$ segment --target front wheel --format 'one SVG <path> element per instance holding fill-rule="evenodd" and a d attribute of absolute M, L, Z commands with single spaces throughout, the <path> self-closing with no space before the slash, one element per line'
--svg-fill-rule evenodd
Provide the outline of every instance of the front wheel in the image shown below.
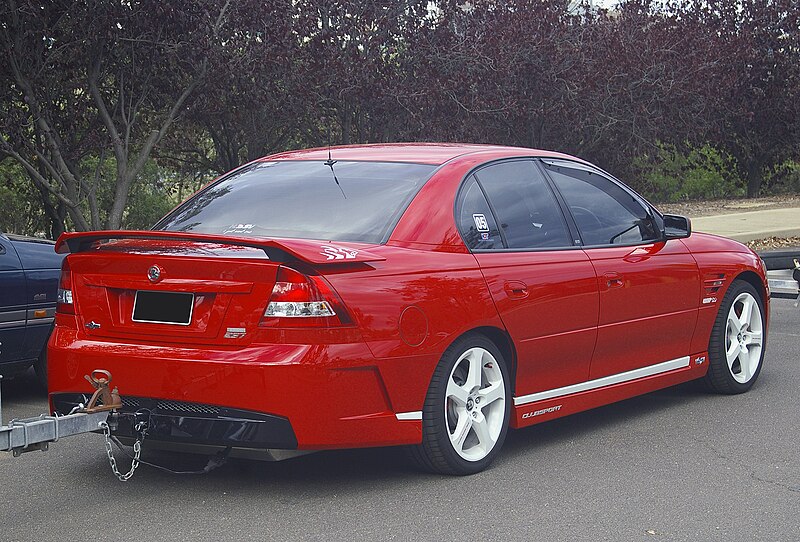
<path fill-rule="evenodd" d="M 482 335 L 470 335 L 459 339 L 445 351 L 433 375 L 423 409 L 423 444 L 411 448 L 411 456 L 419 465 L 428 470 L 445 474 L 465 475 L 480 472 L 490 464 L 501 448 L 508 429 L 511 401 L 509 378 L 505 362 L 495 344 Z"/>
<path fill-rule="evenodd" d="M 707 385 L 716 392 L 726 394 L 736 394 L 748 391 L 756 381 L 762 366 L 766 330 L 764 309 L 761 297 L 754 287 L 745 281 L 738 280 L 733 283 L 724 297 L 713 328 L 709 348 L 710 365 L 706 378 Z"/>

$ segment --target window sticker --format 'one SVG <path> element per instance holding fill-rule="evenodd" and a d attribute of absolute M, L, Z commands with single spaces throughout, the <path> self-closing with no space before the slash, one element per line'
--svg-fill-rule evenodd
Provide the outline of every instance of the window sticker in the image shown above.
<path fill-rule="evenodd" d="M 481 239 L 484 240 L 489 240 L 490 236 L 489 233 L 483 232 L 485 233 L 481 233 Z"/>
<path fill-rule="evenodd" d="M 254 224 L 233 224 L 226 228 L 223 232 L 223 234 L 228 234 L 232 233 L 241 234 L 245 233 L 246 234 L 252 233 L 255 226 Z"/>
<path fill-rule="evenodd" d="M 484 214 L 472 214 L 478 232 L 490 232 L 489 228 L 488 223 Z"/>

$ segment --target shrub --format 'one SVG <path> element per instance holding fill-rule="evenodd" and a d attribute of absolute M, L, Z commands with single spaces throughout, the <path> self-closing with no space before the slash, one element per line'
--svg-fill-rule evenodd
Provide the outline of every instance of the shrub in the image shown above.
<path fill-rule="evenodd" d="M 763 187 L 763 191 L 772 194 L 796 194 L 800 193 L 800 162 L 790 160 L 781 164 L 770 171 L 765 176 Z"/>
<path fill-rule="evenodd" d="M 730 197 L 743 197 L 746 193 L 746 184 L 736 173 L 735 162 L 731 156 L 707 144 L 701 147 L 690 148 L 685 152 L 674 145 L 660 144 L 654 156 L 643 156 L 636 160 L 634 166 L 640 173 L 643 183 L 643 191 L 651 200 L 659 202 L 675 202 L 694 199 L 716 199 Z"/>

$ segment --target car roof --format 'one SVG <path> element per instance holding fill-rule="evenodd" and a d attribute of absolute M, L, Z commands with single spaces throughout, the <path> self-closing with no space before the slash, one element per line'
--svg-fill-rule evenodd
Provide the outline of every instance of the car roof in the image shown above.
<path fill-rule="evenodd" d="M 0 232 L 0 236 L 4 237 L 11 241 L 20 242 L 25 242 L 47 244 L 55 245 L 55 241 L 41 238 L 9 233 L 4 233 Z"/>
<path fill-rule="evenodd" d="M 517 156 L 532 156 L 552 158 L 560 158 L 583 161 L 562 153 L 528 148 L 492 145 L 453 143 L 385 143 L 383 144 L 374 144 L 324 147 L 283 152 L 263 157 L 260 161 L 283 160 L 327 160 L 329 156 L 336 160 L 402 162 L 440 165 L 458 157 L 479 154 L 485 154 L 492 159 Z"/>

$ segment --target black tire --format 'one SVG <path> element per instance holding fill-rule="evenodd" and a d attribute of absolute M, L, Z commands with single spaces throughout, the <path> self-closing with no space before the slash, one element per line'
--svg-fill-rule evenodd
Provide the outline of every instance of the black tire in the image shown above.
<path fill-rule="evenodd" d="M 410 457 L 415 464 L 424 470 L 437 473 L 453 475 L 467 475 L 479 472 L 488 467 L 500 451 L 508 430 L 511 408 L 510 381 L 506 363 L 496 345 L 483 335 L 471 334 L 458 339 L 446 350 L 436 368 L 427 393 L 422 413 L 422 441 L 420 445 L 407 448 Z M 491 361 L 481 361 L 481 388 L 489 391 L 489 377 L 482 372 L 485 367 L 496 379 L 498 374 L 502 376 L 503 397 L 492 400 L 487 399 L 483 407 L 477 407 L 478 401 L 474 401 L 470 409 L 480 411 L 472 417 L 478 416 L 495 429 L 500 426 L 499 434 L 489 452 L 481 457 L 466 459 L 456 450 L 450 436 L 450 427 L 454 422 L 448 411 L 447 386 L 452 374 L 455 383 L 456 373 L 463 371 L 464 355 L 474 349 L 484 349 L 496 362 L 499 373 L 491 366 Z M 475 448 L 466 449 L 466 441 L 480 442 L 470 420 L 470 429 L 464 432 L 463 453 Z M 483 450 L 480 446 L 478 450 L 471 453 L 483 454 Z M 502 411 L 502 421 L 497 420 Z M 497 403 L 493 408 L 488 406 Z"/>
<path fill-rule="evenodd" d="M 761 371 L 766 345 L 766 334 L 764 304 L 761 296 L 753 286 L 744 280 L 735 280 L 730 287 L 723 298 L 711 334 L 709 348 L 709 368 L 705 378 L 705 383 L 710 390 L 723 394 L 738 394 L 746 392 L 753 386 Z M 734 314 L 738 314 L 742 301 L 750 298 L 754 299 L 753 311 L 757 308 L 759 317 L 761 338 L 760 351 L 756 354 L 757 362 L 753 364 L 747 364 L 751 369 L 745 371 L 740 361 L 734 361 L 732 367 L 728 365 L 727 356 L 728 348 L 732 346 L 731 333 L 728 323 L 732 308 L 737 303 Z"/>

